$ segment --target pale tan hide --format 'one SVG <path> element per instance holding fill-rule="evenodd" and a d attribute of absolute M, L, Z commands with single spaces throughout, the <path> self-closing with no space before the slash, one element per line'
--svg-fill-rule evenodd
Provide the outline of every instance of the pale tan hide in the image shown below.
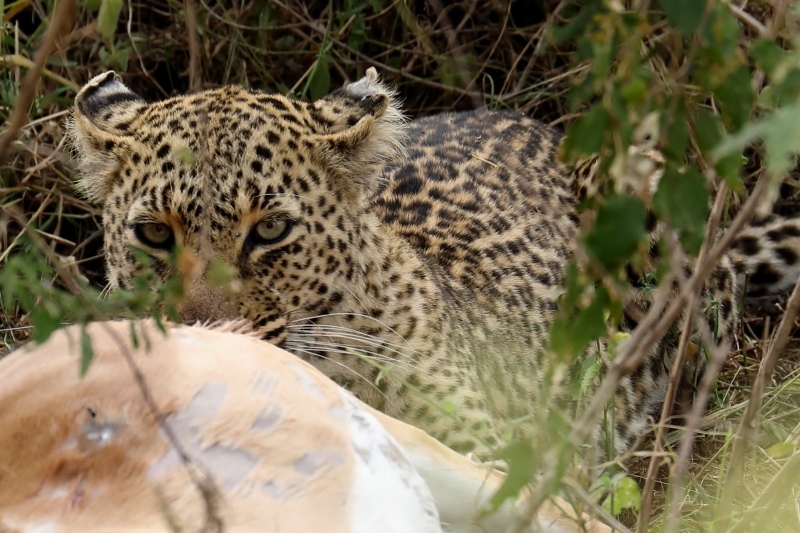
<path fill-rule="evenodd" d="M 418 533 L 440 531 L 436 508 L 445 532 L 505 531 L 512 508 L 477 522 L 476 513 L 503 480 L 502 475 L 473 464 L 421 431 L 366 407 L 309 365 L 274 346 L 239 333 L 172 325 L 166 338 L 151 322 L 106 322 L 89 326 L 95 357 L 87 376 L 79 379 L 80 330 L 75 326 L 59 331 L 42 346 L 19 350 L 0 362 L 0 532 L 129 531 L 170 530 L 170 522 L 185 531 L 201 530 L 206 522 L 203 499 L 145 401 L 124 354 L 130 353 L 157 405 L 192 464 L 210 474 L 217 489 L 216 513 L 226 531 Z M 545 505 L 532 532 L 610 532 L 607 526 L 566 515 L 569 505 Z M 132 327 L 138 333 L 139 349 L 131 344 Z"/>

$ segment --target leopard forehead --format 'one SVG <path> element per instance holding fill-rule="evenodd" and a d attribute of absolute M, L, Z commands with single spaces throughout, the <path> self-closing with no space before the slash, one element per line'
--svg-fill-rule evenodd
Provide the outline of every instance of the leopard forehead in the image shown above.
<path fill-rule="evenodd" d="M 125 167 L 140 177 L 127 181 L 131 186 L 131 194 L 146 208 L 169 211 L 186 224 L 207 214 L 214 230 L 222 230 L 222 224 L 251 223 L 268 213 L 283 211 L 292 218 L 311 213 L 307 203 L 312 190 L 317 194 L 328 193 L 341 198 L 342 190 L 331 191 L 331 183 L 320 176 L 337 171 L 326 166 L 315 151 L 313 138 L 326 122 L 307 105 L 278 96 L 255 94 L 239 88 L 227 88 L 198 95 L 173 99 L 150 106 L 139 123 L 132 125 L 132 150 L 121 158 Z M 208 213 L 203 213 L 203 206 L 212 207 Z M 135 190 L 138 182 L 143 190 Z M 157 193 L 153 199 L 152 186 Z"/>
<path fill-rule="evenodd" d="M 186 247 L 197 248 L 200 231 L 205 230 L 210 237 L 206 244 L 216 257 L 233 263 L 244 247 L 248 231 L 260 221 L 281 218 L 310 224 L 321 195 L 342 201 L 344 191 L 322 177 L 337 170 L 326 167 L 314 151 L 311 138 L 327 127 L 327 121 L 306 104 L 278 96 L 254 93 L 240 88 L 231 87 L 195 95 L 176 98 L 150 105 L 128 129 L 129 135 L 116 143 L 122 179 L 111 191 L 107 207 L 119 218 L 120 228 L 108 223 L 108 232 L 124 232 L 137 223 L 150 221 L 168 224 Z M 123 247 L 109 247 L 109 252 L 126 253 Z M 123 264 L 121 259 L 111 265 Z"/>
<path fill-rule="evenodd" d="M 113 282 L 114 270 L 131 261 L 129 250 L 117 245 L 138 224 L 153 222 L 169 225 L 183 245 L 191 246 L 200 229 L 207 230 L 223 259 L 234 260 L 234 249 L 241 251 L 245 233 L 259 221 L 281 219 L 302 222 L 319 233 L 320 222 L 311 223 L 312 217 L 332 218 L 338 207 L 356 206 L 363 193 L 371 164 L 391 153 L 398 144 L 403 118 L 393 106 L 392 93 L 383 87 L 373 73 L 317 102 L 308 103 L 234 86 L 174 98 L 147 105 L 119 81 L 113 73 L 106 73 L 90 81 L 76 98 L 75 116 L 70 129 L 83 176 L 79 185 L 94 199 L 104 201 L 108 260 Z M 340 216 L 337 225 L 341 228 L 347 224 Z"/>

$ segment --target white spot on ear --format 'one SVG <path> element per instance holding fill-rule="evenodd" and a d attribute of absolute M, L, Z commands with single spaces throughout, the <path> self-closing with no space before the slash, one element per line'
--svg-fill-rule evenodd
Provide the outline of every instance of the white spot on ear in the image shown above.
<path fill-rule="evenodd" d="M 384 86 L 380 83 L 377 71 L 374 67 L 371 67 L 366 70 L 365 76 L 356 82 L 349 84 L 346 89 L 347 93 L 357 97 L 364 99 L 375 94 L 385 93 L 389 95 L 393 94 L 392 90 Z"/>

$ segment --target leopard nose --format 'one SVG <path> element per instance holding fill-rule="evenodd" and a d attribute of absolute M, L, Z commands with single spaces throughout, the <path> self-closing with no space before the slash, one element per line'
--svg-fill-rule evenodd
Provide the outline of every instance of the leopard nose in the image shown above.
<path fill-rule="evenodd" d="M 230 294 L 227 290 L 217 287 L 210 287 L 204 284 L 197 284 L 191 287 L 186 297 L 179 305 L 179 311 L 182 322 L 192 324 L 199 322 L 209 322 L 239 319 L 239 314 Z"/>

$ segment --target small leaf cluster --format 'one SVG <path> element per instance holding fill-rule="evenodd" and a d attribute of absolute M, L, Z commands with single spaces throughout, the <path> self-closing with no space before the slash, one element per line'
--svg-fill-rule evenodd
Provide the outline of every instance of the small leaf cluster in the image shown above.
<path fill-rule="evenodd" d="M 104 297 L 101 293 L 81 278 L 64 269 L 52 267 L 33 246 L 23 246 L 28 251 L 16 254 L 8 259 L 0 270 L 0 303 L 6 309 L 20 308 L 22 312 L 27 314 L 33 328 L 31 337 L 34 342 L 45 342 L 51 334 L 65 324 L 78 324 L 85 326 L 91 322 L 113 318 L 134 318 L 144 316 L 152 316 L 160 329 L 164 330 L 163 322 L 165 318 L 178 322 L 177 303 L 183 299 L 184 284 L 177 278 L 164 283 L 156 277 L 151 268 L 144 268 L 143 273 L 136 278 L 132 290 L 119 289 Z M 83 376 L 88 369 L 93 355 L 90 338 L 82 331 L 80 372 Z M 139 259 L 145 265 L 149 264 L 147 254 L 141 253 Z M 69 280 L 72 292 L 65 289 L 64 284 L 65 277 Z"/>
<path fill-rule="evenodd" d="M 593 183 L 596 194 L 586 198 L 581 208 L 591 213 L 594 222 L 583 234 L 582 241 L 587 257 L 581 264 L 582 274 L 571 273 L 552 334 L 551 350 L 573 360 L 593 341 L 612 331 L 622 305 L 618 298 L 631 294 L 630 271 L 643 278 L 667 271 L 650 262 L 650 230 L 657 220 L 678 233 L 681 247 L 689 257 L 696 255 L 703 244 L 712 193 L 724 182 L 730 194 L 746 195 L 742 174 L 745 150 L 753 150 L 753 142 L 761 139 L 766 170 L 779 176 L 793 167 L 795 154 L 800 152 L 800 108 L 796 102 L 800 91 L 800 56 L 795 52 L 800 40 L 775 37 L 781 27 L 753 38 L 726 1 L 660 0 L 651 10 L 640 12 L 624 9 L 619 1 L 595 0 L 568 5 L 568 22 L 552 30 L 552 41 L 558 45 L 574 41 L 580 74 L 569 95 L 570 105 L 581 114 L 568 130 L 561 153 L 567 163 L 595 160 Z M 641 165 L 655 153 L 660 155 L 657 164 Z M 797 11 L 786 14 L 786 21 L 797 20 Z"/>

